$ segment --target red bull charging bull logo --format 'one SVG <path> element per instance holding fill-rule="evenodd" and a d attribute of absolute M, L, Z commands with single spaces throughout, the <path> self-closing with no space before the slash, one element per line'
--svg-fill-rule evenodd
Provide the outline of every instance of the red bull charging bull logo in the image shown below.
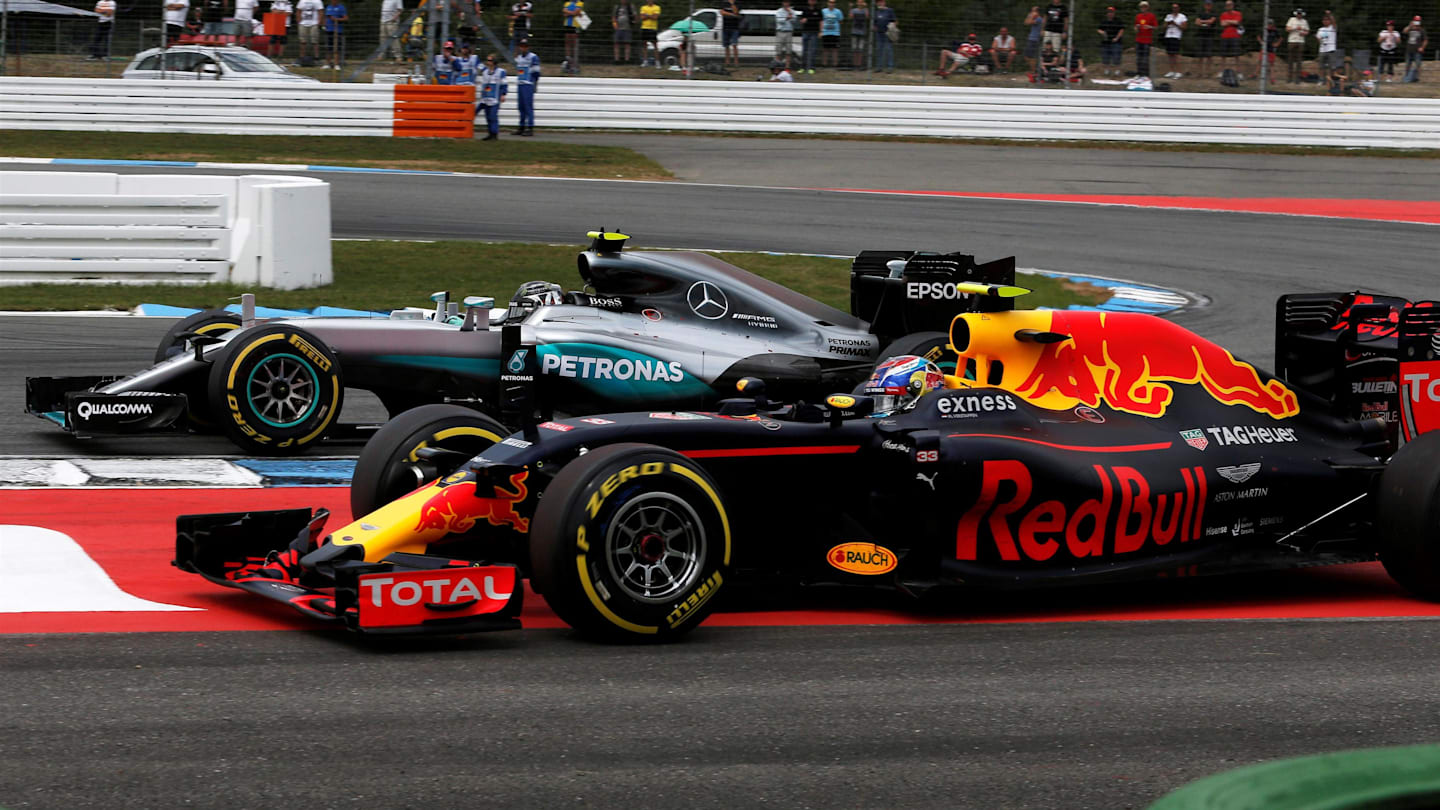
<path fill-rule="evenodd" d="M 1017 312 L 960 315 L 952 325 L 952 343 L 962 356 L 975 358 L 980 364 L 978 379 L 995 381 L 990 366 L 999 362 L 1003 387 L 1041 407 L 1057 410 L 1106 405 L 1116 410 L 1148 417 L 1162 417 L 1176 394 L 1172 384 L 1198 385 L 1220 403 L 1245 406 L 1278 420 L 1299 413 L 1297 395 L 1278 380 L 1263 381 L 1254 366 L 1238 360 L 1226 350 L 1162 318 L 1131 313 L 1015 311 Z M 1017 335 L 1027 331 L 1069 336 L 1055 342 L 1017 340 Z"/>
<path fill-rule="evenodd" d="M 529 493 L 525 483 L 529 471 L 521 471 L 509 477 L 510 491 L 496 485 L 494 489 L 496 497 L 477 497 L 475 480 L 465 474 L 456 475 L 460 480 L 441 487 L 421 506 L 419 520 L 414 530 L 418 535 L 435 537 L 467 532 L 483 519 L 495 526 L 509 526 L 519 533 L 528 532 L 529 520 L 519 515 L 514 508 L 515 504 L 523 502 Z"/>

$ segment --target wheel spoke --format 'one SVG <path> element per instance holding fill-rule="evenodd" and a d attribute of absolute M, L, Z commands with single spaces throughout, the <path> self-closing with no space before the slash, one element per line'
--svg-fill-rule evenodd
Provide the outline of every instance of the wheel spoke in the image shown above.
<path fill-rule="evenodd" d="M 606 544 L 609 569 L 619 588 L 635 598 L 651 602 L 663 602 L 684 592 L 698 574 L 704 554 L 703 528 L 690 505 L 673 493 L 656 492 L 641 495 L 616 515 L 607 532 Z"/>

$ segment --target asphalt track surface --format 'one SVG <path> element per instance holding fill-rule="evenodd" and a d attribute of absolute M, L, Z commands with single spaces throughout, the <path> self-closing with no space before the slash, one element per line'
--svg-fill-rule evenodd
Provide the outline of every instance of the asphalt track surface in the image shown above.
<path fill-rule="evenodd" d="M 643 649 L 589 645 L 562 631 L 529 631 L 453 642 L 374 647 L 323 632 L 0 637 L 0 805 L 11 807 L 499 806 L 1116 808 L 1141 806 L 1193 777 L 1265 759 L 1363 746 L 1435 741 L 1440 699 L 1434 686 L 1440 623 L 1391 619 L 983 624 L 900 627 L 704 628 L 683 644 Z M 968 250 L 982 257 L 1018 254 L 1022 265 L 1135 279 L 1198 291 L 1214 301 L 1179 320 L 1268 366 L 1273 297 L 1281 291 L 1369 288 L 1409 295 L 1435 294 L 1433 263 L 1440 236 L 1433 226 L 982 200 L 881 197 L 800 190 L 484 179 L 324 175 L 333 183 L 336 235 L 523 239 L 572 243 L 598 224 L 628 229 L 642 245 L 839 252 L 886 246 Z M 1084 193 L 1216 194 L 1217 181 L 1233 196 L 1285 196 L 1428 199 L 1404 188 L 1435 179 L 1433 162 L 1316 158 L 1272 172 L 1289 158 L 1020 149 L 994 154 L 959 148 L 948 160 L 975 162 L 974 179 L 937 161 L 931 147 L 868 143 L 852 156 L 888 159 L 887 188 Z M 24 373 L 85 373 L 148 358 L 156 327 L 118 319 L 56 321 L 0 318 L 0 364 L 9 380 L 0 409 L 11 420 Z M 1196 596 L 1247 599 L 1289 587 L 1290 579 L 1263 576 L 1046 597 L 1142 604 Z M 815 182 L 832 145 L 777 140 L 764 183 L 829 187 L 859 183 Z M 675 139 L 655 148 L 681 175 L 711 183 L 744 182 L 708 139 Z M 0 421 L 1 452 L 37 454 L 38 422 Z M 1016 166 L 1006 188 L 995 162 Z M 1225 176 L 1206 174 L 1217 159 Z"/>

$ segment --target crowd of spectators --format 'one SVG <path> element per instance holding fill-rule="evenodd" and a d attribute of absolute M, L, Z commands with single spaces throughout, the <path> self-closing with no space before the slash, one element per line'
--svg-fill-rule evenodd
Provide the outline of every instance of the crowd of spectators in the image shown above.
<path fill-rule="evenodd" d="M 1280 25 L 1276 19 L 1258 20 L 1231 0 L 1163 0 L 1164 10 L 1152 10 L 1149 0 L 1132 0 L 1134 7 L 1106 6 L 1097 19 L 1086 12 L 1071 18 L 1070 0 L 1050 0 L 1029 8 L 1013 35 L 1007 24 L 969 33 L 929 52 L 940 54 L 934 73 L 945 78 L 959 71 L 985 74 L 1026 73 L 1035 81 L 1145 77 L 1162 67 L 1164 79 L 1227 77 L 1226 82 L 1254 76 L 1268 60 L 1274 82 L 1334 82 L 1337 75 L 1356 73 L 1342 87 L 1368 81 L 1396 81 L 1418 80 L 1429 41 L 1421 16 L 1389 22 L 1373 37 L 1346 32 L 1344 43 L 1368 45 L 1375 64 L 1355 65 L 1354 47 L 1347 62 L 1336 15 L 1327 8 L 1314 23 L 1303 8 L 1294 8 Z M 891 0 L 706 0 L 724 24 L 722 70 L 741 67 L 740 44 L 756 11 L 773 15 L 774 58 L 780 65 L 771 78 L 782 81 L 828 69 L 894 71 L 902 21 Z M 659 0 L 592 0 L 589 12 L 585 0 L 504 0 L 490 7 L 492 23 L 502 13 L 511 52 L 539 29 L 564 40 L 563 72 L 579 72 L 582 40 L 606 28 L 613 63 L 660 67 L 659 38 L 667 12 Z M 259 34 L 279 12 L 285 21 L 281 33 L 267 32 L 284 46 L 293 28 L 301 63 L 338 67 L 345 57 L 346 29 L 353 24 L 343 0 L 163 0 L 164 25 L 171 40 L 207 20 L 224 18 L 251 22 Z M 381 54 L 393 60 L 423 58 L 424 17 L 415 15 L 416 0 L 381 0 L 377 22 Z M 478 47 L 484 0 L 453 0 L 455 49 L 439 61 L 461 59 L 464 46 Z M 97 0 L 98 20 L 90 47 L 92 60 L 107 58 L 117 9 L 115 0 Z M 906 48 L 935 41 L 924 20 L 908 22 Z M 689 70 L 689 55 L 681 48 L 679 68 Z M 685 14 L 691 6 L 672 7 L 667 15 Z M 591 12 L 610 25 L 594 26 Z M 1089 67 L 1081 54 L 1099 58 Z"/>

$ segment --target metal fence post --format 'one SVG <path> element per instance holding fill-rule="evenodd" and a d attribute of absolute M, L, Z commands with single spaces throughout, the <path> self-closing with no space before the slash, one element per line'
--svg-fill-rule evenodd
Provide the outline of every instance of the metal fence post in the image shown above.
<path fill-rule="evenodd" d="M 1266 94 L 1268 87 L 1269 61 L 1269 43 L 1268 24 L 1270 12 L 1270 0 L 1265 0 L 1262 13 L 1261 30 L 1262 48 L 1260 60 L 1259 93 Z"/>
<path fill-rule="evenodd" d="M 9 4 L 8 0 L 0 0 L 0 75 L 5 75 L 8 67 L 7 55 L 8 25 Z"/>

